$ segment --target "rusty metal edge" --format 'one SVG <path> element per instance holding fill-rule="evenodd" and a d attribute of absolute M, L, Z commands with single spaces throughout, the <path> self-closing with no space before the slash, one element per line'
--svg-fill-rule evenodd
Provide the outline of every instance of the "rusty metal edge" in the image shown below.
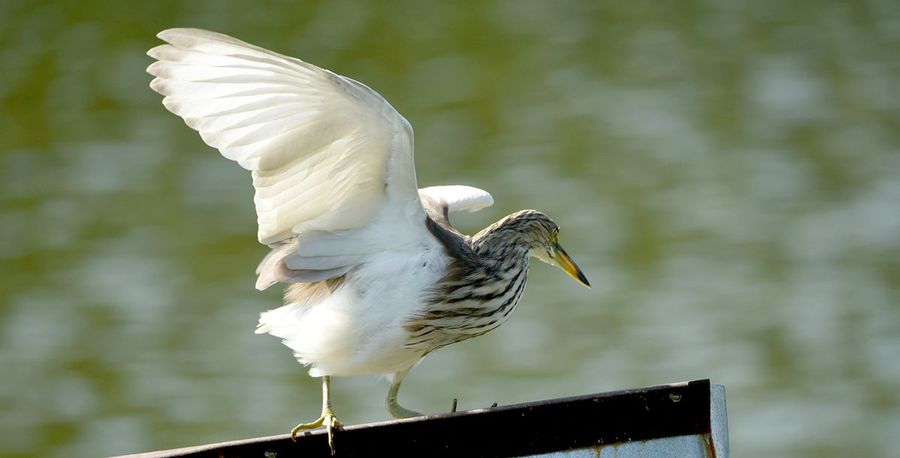
<path fill-rule="evenodd" d="M 405 419 L 348 426 L 335 433 L 336 456 L 378 455 L 457 456 L 518 456 L 674 436 L 711 433 L 710 408 L 711 385 L 708 379 L 548 400 Z M 233 457 L 294 456 L 331 456 L 324 431 L 313 431 L 303 435 L 294 443 L 286 434 L 122 456 L 118 458 Z"/>

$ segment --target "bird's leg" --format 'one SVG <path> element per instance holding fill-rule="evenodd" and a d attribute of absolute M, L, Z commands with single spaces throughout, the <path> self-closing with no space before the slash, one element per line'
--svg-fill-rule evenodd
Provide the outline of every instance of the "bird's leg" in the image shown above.
<path fill-rule="evenodd" d="M 323 376 L 322 381 L 323 403 L 321 416 L 313 422 L 307 423 L 302 423 L 293 428 L 291 432 L 291 438 L 295 441 L 299 432 L 303 430 L 314 429 L 323 425 L 326 426 L 328 437 L 328 443 L 332 453 L 334 455 L 333 429 L 343 426 L 336 417 L 332 409 L 330 398 L 330 376 Z"/>
<path fill-rule="evenodd" d="M 399 405 L 397 399 L 400 386 L 403 380 L 409 372 L 409 369 L 404 370 L 393 374 L 392 383 L 385 401 L 385 408 L 393 418 L 406 418 L 418 416 L 422 416 L 422 413 L 407 409 Z"/>

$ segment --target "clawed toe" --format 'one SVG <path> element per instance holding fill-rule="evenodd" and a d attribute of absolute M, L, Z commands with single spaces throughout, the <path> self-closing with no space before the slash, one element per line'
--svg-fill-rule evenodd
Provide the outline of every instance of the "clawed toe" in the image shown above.
<path fill-rule="evenodd" d="M 304 430 L 310 430 L 315 429 L 323 425 L 326 417 L 322 416 L 312 422 L 299 424 L 291 430 L 290 436 L 293 441 L 296 441 L 299 433 Z"/>
<path fill-rule="evenodd" d="M 332 412 L 327 412 L 312 422 L 299 424 L 290 431 L 291 439 L 296 442 L 298 436 L 301 431 L 315 429 L 325 425 L 327 431 L 329 447 L 333 456 L 334 452 L 334 445 L 333 430 L 341 428 L 343 425 Z"/>
<path fill-rule="evenodd" d="M 343 425 L 337 418 L 337 417 L 332 414 L 327 416 L 324 422 L 324 424 L 329 428 L 339 428 L 343 427 Z"/>
<path fill-rule="evenodd" d="M 325 417 L 324 422 L 327 430 L 328 440 L 328 444 L 332 455 L 336 454 L 335 453 L 333 432 L 335 428 L 340 428 L 344 425 L 331 413 L 327 413 Z"/>

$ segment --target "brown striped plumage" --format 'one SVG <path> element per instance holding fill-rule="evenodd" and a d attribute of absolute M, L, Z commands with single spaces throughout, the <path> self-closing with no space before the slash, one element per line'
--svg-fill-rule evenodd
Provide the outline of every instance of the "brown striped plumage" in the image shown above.
<path fill-rule="evenodd" d="M 558 236 L 558 227 L 547 215 L 535 210 L 524 210 L 509 215 L 472 237 L 464 236 L 450 226 L 445 214 L 430 213 L 429 228 L 442 243 L 453 260 L 445 277 L 435 287 L 429 298 L 425 312 L 409 322 L 406 329 L 411 333 L 406 346 L 426 354 L 444 346 L 484 334 L 496 328 L 506 321 L 519 302 L 525 287 L 531 253 L 546 252 L 548 258 L 552 256 L 548 249 Z"/>

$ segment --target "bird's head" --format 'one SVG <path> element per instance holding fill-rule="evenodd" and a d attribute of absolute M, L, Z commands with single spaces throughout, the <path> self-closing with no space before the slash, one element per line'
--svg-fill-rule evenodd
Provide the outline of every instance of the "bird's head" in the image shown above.
<path fill-rule="evenodd" d="M 591 285 L 583 273 L 559 243 L 559 226 L 544 213 L 534 210 L 523 210 L 507 217 L 514 220 L 512 225 L 521 236 L 522 241 L 528 244 L 531 255 L 546 263 L 557 266 L 570 276 L 589 289 Z"/>

